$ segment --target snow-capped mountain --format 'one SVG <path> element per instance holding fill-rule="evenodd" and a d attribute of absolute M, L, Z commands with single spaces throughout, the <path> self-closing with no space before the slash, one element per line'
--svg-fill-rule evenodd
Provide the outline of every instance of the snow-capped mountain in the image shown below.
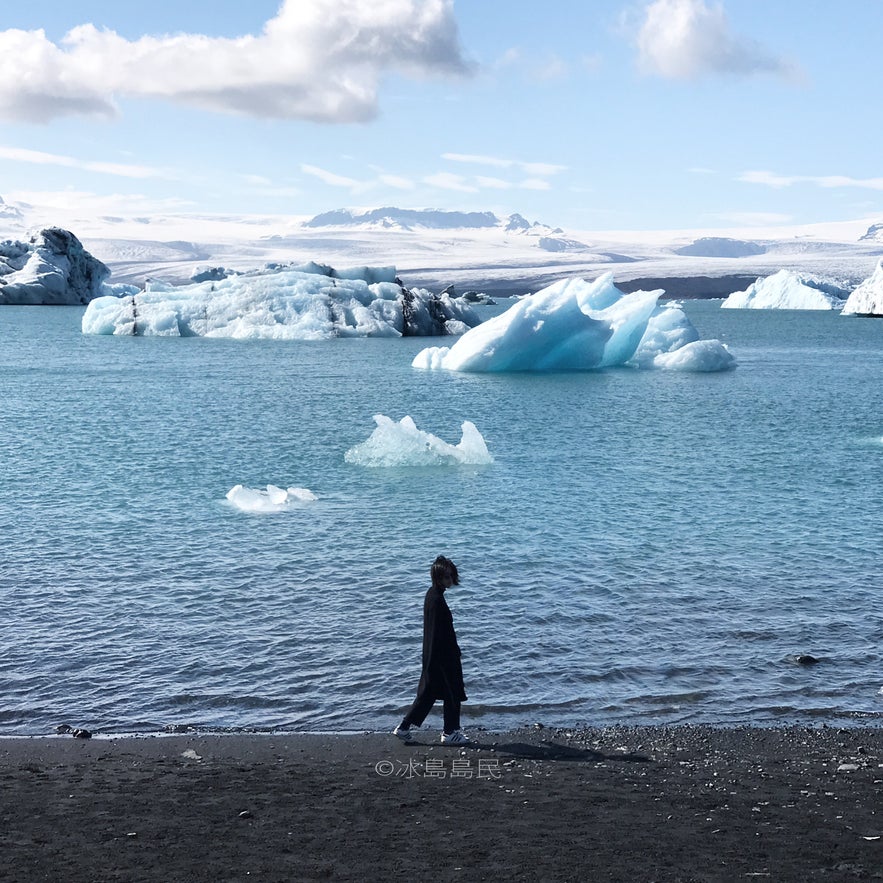
<path fill-rule="evenodd" d="M 0 236 L 8 229 L 11 231 L 18 230 L 25 223 L 25 219 L 21 210 L 15 206 L 7 203 L 0 196 Z"/>
<path fill-rule="evenodd" d="M 670 297 L 723 297 L 781 269 L 817 274 L 854 287 L 871 273 L 883 251 L 883 242 L 874 234 L 881 226 L 868 219 L 799 228 L 746 228 L 716 231 L 573 231 L 526 218 L 523 214 L 386 207 L 359 210 L 339 209 L 314 216 L 160 214 L 125 217 L 95 217 L 78 211 L 0 201 L 0 238 L 23 239 L 52 225 L 72 231 L 92 254 L 112 269 L 112 282 L 143 284 L 146 277 L 180 283 L 209 266 L 248 271 L 273 262 L 318 263 L 341 267 L 394 265 L 406 285 L 438 291 L 454 282 L 459 290 L 482 291 L 494 296 L 532 292 L 562 277 L 577 276 L 592 279 L 611 269 L 617 282 L 629 290 L 663 288 Z"/>
<path fill-rule="evenodd" d="M 337 209 L 317 215 L 304 223 L 306 228 L 337 227 L 359 227 L 364 226 L 407 229 L 421 228 L 437 230 L 452 229 L 481 229 L 499 226 L 502 222 L 491 212 L 464 212 L 429 209 L 414 210 L 391 207 L 383 207 L 358 212 L 347 209 Z"/>
<path fill-rule="evenodd" d="M 883 222 L 873 224 L 868 228 L 865 234 L 860 237 L 860 241 L 864 241 L 883 242 Z"/>

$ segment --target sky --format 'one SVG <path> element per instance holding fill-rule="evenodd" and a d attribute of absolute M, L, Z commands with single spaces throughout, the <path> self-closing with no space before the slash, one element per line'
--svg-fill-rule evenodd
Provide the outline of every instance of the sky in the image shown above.
<path fill-rule="evenodd" d="M 29 4 L 4 2 L 0 25 L 0 196 L 7 201 L 78 209 L 96 216 L 144 216 L 167 213 L 310 216 L 330 209 L 391 206 L 523 214 L 527 219 L 575 230 L 651 230 L 803 225 L 883 216 L 883 128 L 880 111 L 883 3 L 861 0 L 548 0 L 186 0 L 121 3 L 117 0 L 46 0 Z"/>

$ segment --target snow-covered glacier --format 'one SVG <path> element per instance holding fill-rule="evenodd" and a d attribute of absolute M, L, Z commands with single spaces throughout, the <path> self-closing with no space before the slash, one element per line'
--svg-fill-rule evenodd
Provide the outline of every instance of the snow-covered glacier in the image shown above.
<path fill-rule="evenodd" d="M 580 278 L 562 280 L 518 301 L 509 310 L 468 331 L 451 347 L 429 347 L 417 354 L 412 363 L 414 368 L 480 372 L 544 371 L 587 370 L 619 365 L 694 371 L 718 371 L 733 368 L 737 361 L 719 340 L 700 341 L 698 332 L 678 305 L 657 303 L 662 291 L 624 293 L 613 284 L 613 273 L 606 273 L 592 283 Z"/>
<path fill-rule="evenodd" d="M 873 273 L 860 284 L 849 296 L 842 310 L 842 315 L 875 316 L 883 316 L 883 258 L 878 263 Z"/>
<path fill-rule="evenodd" d="M 360 267 L 344 271 L 313 263 L 301 266 L 269 265 L 262 269 L 179 286 L 151 281 L 143 292 L 120 297 L 104 297 L 91 301 L 82 319 L 82 331 L 89 334 L 155 336 L 193 336 L 261 339 L 316 340 L 338 337 L 385 337 L 460 334 L 479 323 L 481 318 L 465 300 L 420 289 L 407 290 L 396 276 L 395 267 Z"/>
<path fill-rule="evenodd" d="M 832 310 L 841 308 L 848 294 L 847 290 L 834 283 L 828 282 L 810 274 L 802 274 L 789 270 L 783 269 L 767 277 L 759 278 L 745 290 L 733 293 L 721 304 L 722 308 L 735 309 L 784 309 L 807 310 Z"/>

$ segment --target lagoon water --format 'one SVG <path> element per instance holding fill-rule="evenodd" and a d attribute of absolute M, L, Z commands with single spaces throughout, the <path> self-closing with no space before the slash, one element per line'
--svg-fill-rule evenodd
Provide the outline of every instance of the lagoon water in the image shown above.
<path fill-rule="evenodd" d="M 883 715 L 883 322 L 810 312 L 722 311 L 713 300 L 684 305 L 703 338 L 721 337 L 740 361 L 736 371 L 709 375 L 615 369 L 579 374 L 474 375 L 413 370 L 409 363 L 427 339 L 286 342 L 84 336 L 80 331 L 81 308 L 1 308 L 0 313 L 0 476 L 0 734 L 40 734 L 63 722 L 103 732 L 156 731 L 168 726 L 347 731 L 391 727 L 412 698 L 419 672 L 422 599 L 432 558 L 444 552 L 461 567 L 462 585 L 448 594 L 461 644 L 468 694 L 463 726 L 497 728 L 526 723 L 855 723 Z M 475 422 L 495 460 L 493 465 L 370 469 L 345 462 L 345 451 L 371 435 L 374 414 L 413 418 L 419 428 L 456 443 L 463 420 Z M 258 486 L 308 487 L 319 499 L 275 514 L 244 514 L 224 500 L 233 485 Z M 795 663 L 798 653 L 818 658 L 812 667 Z"/>

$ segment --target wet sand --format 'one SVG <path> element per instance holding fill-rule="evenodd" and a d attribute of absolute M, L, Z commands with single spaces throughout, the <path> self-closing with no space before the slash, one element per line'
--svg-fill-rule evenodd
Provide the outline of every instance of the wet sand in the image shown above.
<path fill-rule="evenodd" d="M 883 879 L 883 732 L 875 729 L 796 728 L 616 728 L 581 730 L 536 727 L 505 733 L 471 732 L 481 742 L 474 748 L 439 746 L 437 730 L 422 730 L 419 744 L 405 745 L 390 735 L 190 735 L 82 740 L 71 737 L 0 739 L 0 880 L 183 881 L 395 880 L 788 881 Z"/>

